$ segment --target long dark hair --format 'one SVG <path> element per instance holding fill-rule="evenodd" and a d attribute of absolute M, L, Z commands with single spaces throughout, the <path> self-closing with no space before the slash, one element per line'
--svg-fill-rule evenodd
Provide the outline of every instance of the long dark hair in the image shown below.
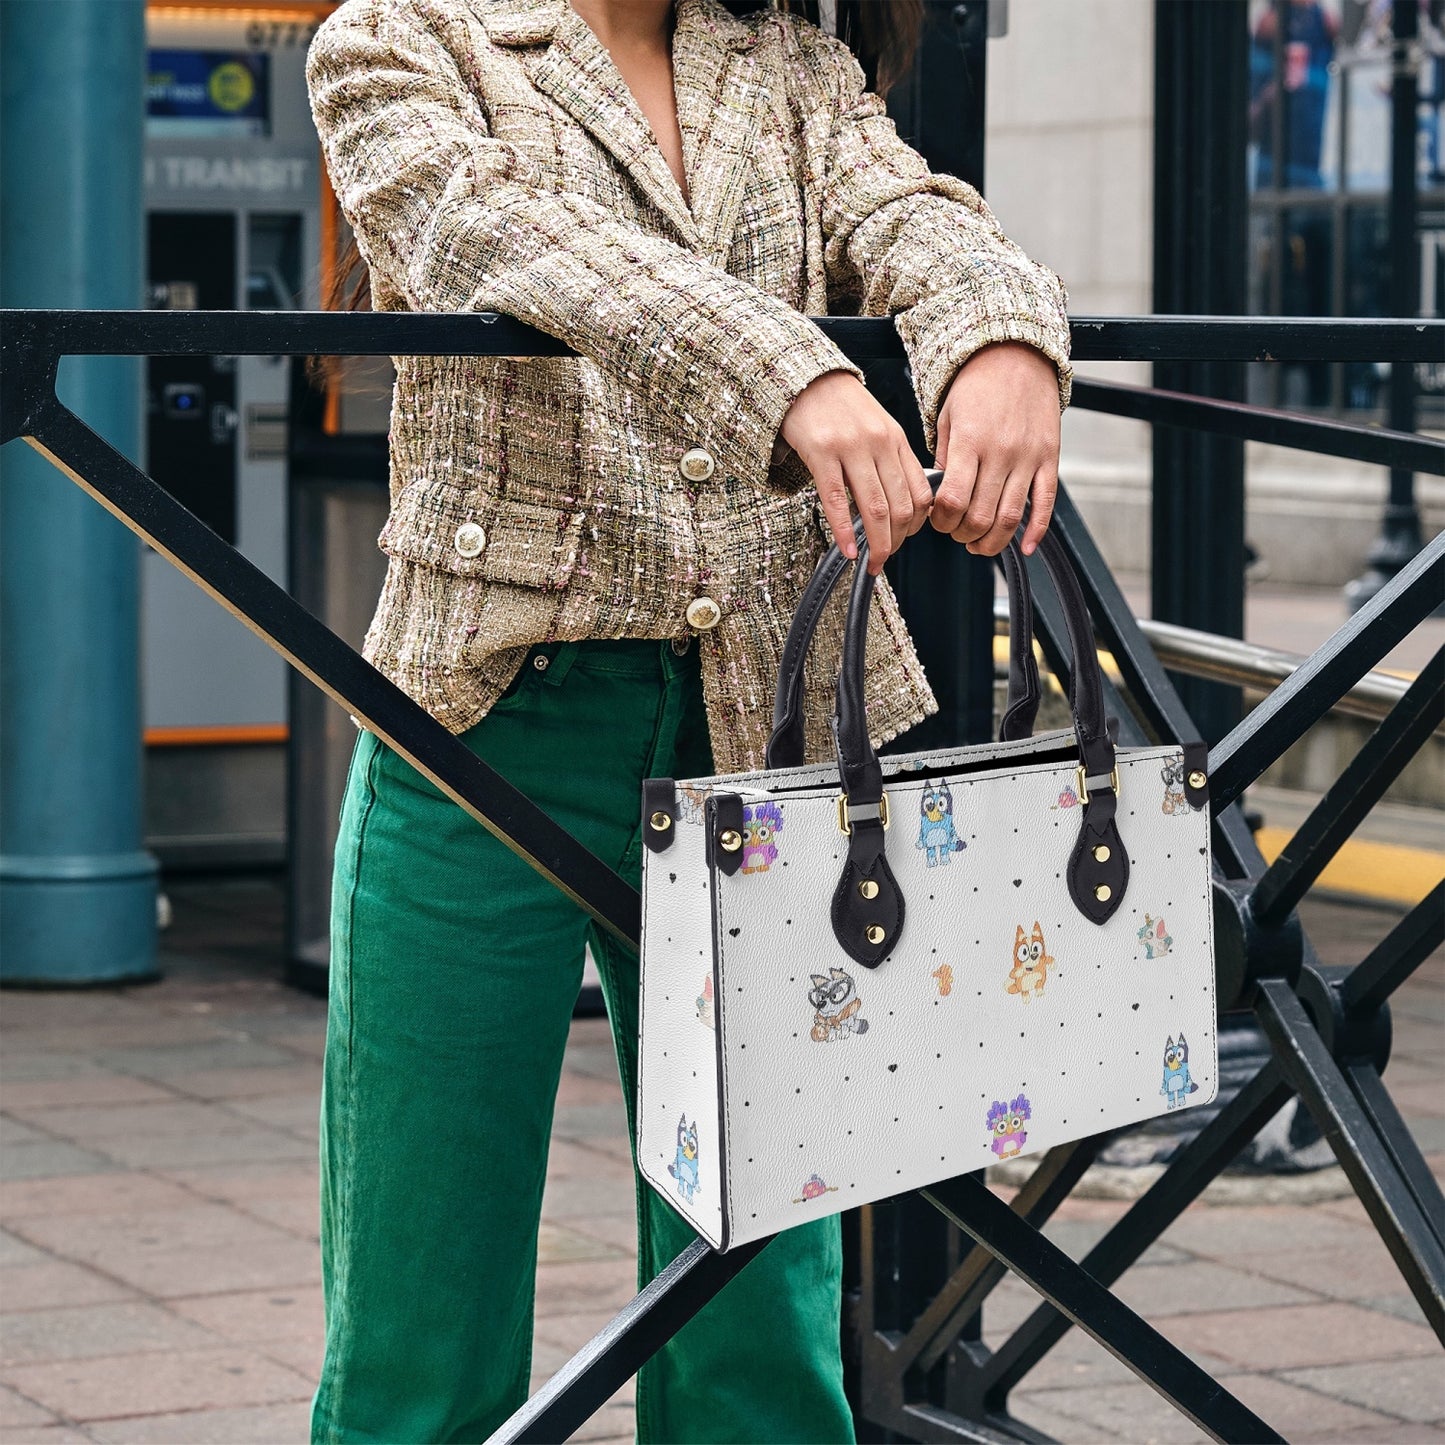
<path fill-rule="evenodd" d="M 922 0 L 837 0 L 837 33 L 857 55 L 872 88 L 883 95 L 910 70 L 922 21 Z M 360 255 L 354 237 L 349 237 L 330 277 L 322 304 L 329 310 L 365 310 L 370 308 L 369 272 Z M 819 23 L 819 0 L 719 0 L 728 10 L 738 17 L 771 7 L 795 13 L 815 24 Z M 310 364 L 311 375 L 322 382 L 335 373 L 335 358 L 315 357 Z"/>

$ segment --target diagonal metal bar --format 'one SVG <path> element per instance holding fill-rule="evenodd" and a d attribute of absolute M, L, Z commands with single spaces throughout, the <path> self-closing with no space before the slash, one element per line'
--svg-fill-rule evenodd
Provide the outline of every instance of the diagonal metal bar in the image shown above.
<path fill-rule="evenodd" d="M 1012 1211 L 981 1182 L 970 1175 L 921 1191 L 925 1198 L 1118 1359 L 1197 1426 L 1217 1440 L 1252 1444 L 1283 1439 L 1171 1342 L 1113 1295 L 1105 1286 Z"/>
<path fill-rule="evenodd" d="M 25 439 L 77 484 L 422 773 L 427 778 L 614 935 L 635 948 L 640 932 L 640 897 L 633 888 L 326 627 L 52 396 Z"/>
<path fill-rule="evenodd" d="M 1445 881 L 1442 881 L 1393 928 L 1365 959 L 1348 973 L 1340 985 L 1341 1002 L 1348 1017 L 1361 1018 L 1374 1012 L 1434 949 L 1445 944 Z"/>
<path fill-rule="evenodd" d="M 893 1351 L 898 1368 L 931 1369 L 947 1351 L 967 1320 L 977 1313 L 988 1293 L 1008 1273 L 1005 1266 L 981 1247 L 972 1248 Z M 1008 1206 L 1035 1228 L 1050 1218 L 1086 1172 L 1097 1151 L 1097 1138 L 1050 1149 Z"/>
<path fill-rule="evenodd" d="M 1104 1286 L 1112 1286 L 1168 1228 L 1290 1098 L 1292 1091 L 1273 1062 L 1265 1065 L 1171 1160 L 1163 1174 L 1126 1212 L 1080 1262 L 1081 1267 Z M 1036 1310 L 1002 1343 L 982 1369 L 987 1381 L 987 1399 L 1001 1408 L 1009 1393 L 1069 1331 L 1071 1320 L 1047 1304 Z"/>
<path fill-rule="evenodd" d="M 567 1439 L 771 1242 L 771 1237 L 719 1254 L 699 1240 L 688 1246 L 488 1439 L 488 1445 L 548 1445 Z"/>
<path fill-rule="evenodd" d="M 1081 582 L 1098 635 L 1118 666 L 1126 691 L 1156 739 L 1182 742 L 1199 735 L 1184 705 L 1154 651 L 1072 499 L 1061 486 L 1056 502 L 1053 526 Z M 1213 855 L 1227 877 L 1258 876 L 1266 865 L 1239 810 L 1216 803 L 1211 786 L 1211 807 L 1215 815 Z M 1050 665 L 1056 670 L 1067 668 L 1069 655 L 1060 615 L 1054 607 L 1051 588 L 1043 584 L 1034 588 L 1042 612 L 1041 629 L 1049 646 Z M 1133 720 L 1125 716 L 1120 719 L 1126 727 Z M 1042 581 L 1033 563 L 1031 573 Z"/>
<path fill-rule="evenodd" d="M 1351 834 L 1445 718 L 1445 650 L 1439 649 L 1396 705 L 1320 799 L 1252 890 L 1250 905 L 1254 917 L 1263 928 L 1277 927 L 1294 909 Z"/>
<path fill-rule="evenodd" d="M 1279 686 L 1210 752 L 1211 805 L 1221 808 L 1232 802 L 1317 721 L 1352 685 L 1438 605 L 1445 588 L 1445 533 L 1441 533 L 1310 657 L 1293 676 Z"/>
<path fill-rule="evenodd" d="M 1072 394 L 1072 406 L 1154 423 L 1219 434 L 1378 465 L 1445 476 L 1445 442 L 1410 433 L 1307 417 L 1242 403 L 1199 397 L 1183 392 L 1076 379 Z"/>
<path fill-rule="evenodd" d="M 1279 979 L 1261 979 L 1254 1008 L 1274 1051 L 1275 1059 L 1318 1124 L 1435 1333 L 1445 1344 L 1445 1250 L 1385 1145 L 1291 988 Z"/>
<path fill-rule="evenodd" d="M 1393 1100 L 1384 1081 L 1372 1062 L 1361 1060 L 1344 1064 L 1345 1074 L 1363 1110 L 1395 1162 L 1407 1186 L 1415 1198 L 1428 1225 L 1438 1240 L 1445 1245 L 1445 1196 Z"/>

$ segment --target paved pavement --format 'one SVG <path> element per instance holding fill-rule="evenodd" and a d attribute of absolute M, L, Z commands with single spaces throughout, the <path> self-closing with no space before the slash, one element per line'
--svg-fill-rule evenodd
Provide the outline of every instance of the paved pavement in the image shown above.
<path fill-rule="evenodd" d="M 324 1006 L 278 982 L 279 911 L 275 884 L 242 881 L 173 887 L 176 916 L 161 984 L 85 993 L 6 993 L 0 1000 L 0 1311 L 0 1442 L 214 1445 L 302 1441 L 323 1341 L 316 1239 L 316 1117 Z M 1122 1294 L 1292 1441 L 1445 1441 L 1445 1378 L 1438 1346 L 1353 1196 L 1310 1205 L 1196 1205 L 1123 1281 Z M 632 1194 L 622 1107 L 604 1023 L 575 1024 L 557 1113 L 538 1274 L 537 1381 L 546 1378 L 633 1293 Z M 1012 1398 L 1018 1415 L 1062 1441 L 1186 1442 L 1197 1434 L 1088 1339 L 1070 1336 Z M 1445 961 L 1434 957 L 1398 997 L 1390 1084 L 1437 1171 L 1445 1164 L 1445 1092 L 1440 1063 L 1445 1004 Z M 1340 961 L 1356 960 L 1390 923 L 1389 914 L 1315 903 L 1307 914 L 1314 938 Z M 1126 1206 L 1084 1198 L 1066 1203 L 1048 1232 L 1072 1254 L 1084 1250 Z M 633 1411 L 625 1390 L 581 1433 L 589 1441 L 630 1439 Z M 1032 1297 L 1012 1281 L 999 1289 L 985 1317 L 988 1339 L 1024 1316 Z"/>

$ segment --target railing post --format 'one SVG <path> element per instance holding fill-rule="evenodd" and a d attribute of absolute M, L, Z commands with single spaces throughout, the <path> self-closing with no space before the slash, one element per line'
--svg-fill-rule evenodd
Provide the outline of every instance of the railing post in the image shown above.
<path fill-rule="evenodd" d="M 1418 315 L 1420 305 L 1420 263 L 1417 232 L 1418 194 L 1418 86 L 1417 69 L 1418 4 L 1395 0 L 1392 13 L 1393 65 L 1391 100 L 1391 180 L 1388 217 L 1390 310 L 1401 317 Z M 1387 499 L 1378 536 L 1368 557 L 1368 571 L 1345 587 L 1345 600 L 1351 612 L 1357 611 L 1418 553 L 1423 540 L 1412 472 L 1398 467 L 1390 469 Z M 1414 364 L 1397 361 L 1391 365 L 1388 391 L 1389 426 L 1398 431 L 1415 431 L 1416 385 Z"/>
<path fill-rule="evenodd" d="M 125 529 L 35 451 L 12 445 L 4 453 L 0 508 L 0 982 L 59 986 L 133 980 L 155 974 L 156 862 L 143 851 L 138 653 L 138 543 Z M 142 293 L 141 171 L 144 106 L 144 13 L 142 0 L 3 0 L 0 8 L 0 303 L 7 307 L 135 307 Z M 69 359 L 61 368 L 59 394 L 99 432 L 133 457 L 138 455 L 141 417 L 140 362 L 126 356 Z"/>
<path fill-rule="evenodd" d="M 1212 0 L 1201 4 L 1156 0 L 1154 281 L 1154 311 L 1159 314 L 1243 315 L 1246 311 L 1247 199 L 1246 183 L 1248 18 L 1245 0 Z M 1156 425 L 1153 443 L 1152 542 L 1152 610 L 1154 618 L 1232 637 L 1244 636 L 1244 445 L 1235 439 Z M 1238 402 L 1244 398 L 1244 365 L 1238 362 L 1190 361 L 1155 363 L 1154 386 Z M 1240 690 L 1191 678 L 1177 679 L 1178 693 L 1206 741 L 1217 741 L 1240 719 Z"/>
<path fill-rule="evenodd" d="M 917 748 L 982 741 L 991 733 L 993 715 L 992 603 L 995 573 L 991 561 L 974 558 L 958 544 L 925 527 L 889 564 L 888 573 L 939 706 L 939 714 L 912 729 L 900 747 Z M 981 0 L 924 0 L 924 34 L 911 74 L 890 93 L 889 108 L 901 132 L 938 171 L 950 173 L 983 190 L 988 5 Z M 922 452 L 922 427 L 900 364 L 886 363 L 869 370 L 869 382 L 909 432 L 917 452 Z"/>

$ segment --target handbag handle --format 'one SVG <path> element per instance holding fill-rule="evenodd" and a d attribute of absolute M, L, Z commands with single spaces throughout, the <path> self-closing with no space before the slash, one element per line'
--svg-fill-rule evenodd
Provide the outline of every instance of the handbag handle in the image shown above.
<path fill-rule="evenodd" d="M 803 665 L 823 609 L 850 563 L 835 546 L 820 560 L 799 601 L 780 656 L 778 685 L 775 694 L 773 727 L 766 749 L 765 764 L 769 769 L 798 766 L 804 762 Z M 1031 737 L 1041 698 L 1041 687 L 1033 647 L 1033 597 L 1017 541 L 1012 541 L 998 559 L 1005 578 L 1010 620 L 1009 681 L 999 732 L 1001 742 Z M 855 533 L 861 545 L 863 538 L 861 521 Z"/>
<path fill-rule="evenodd" d="M 851 958 L 875 968 L 895 947 L 904 922 L 904 898 L 886 858 L 885 841 L 890 819 L 880 764 L 868 736 L 865 705 L 865 666 L 867 622 L 876 579 L 868 573 L 866 539 L 862 538 L 850 596 L 833 726 L 842 794 L 839 800 L 839 828 L 848 836 L 848 855 L 832 900 L 831 919 L 836 937 Z M 1071 898 L 1083 916 L 1102 925 L 1122 903 L 1128 876 L 1128 856 L 1117 830 L 1116 813 L 1118 781 L 1114 745 L 1104 713 L 1102 679 L 1086 604 L 1062 544 L 1047 533 L 1038 550 L 1062 605 L 1073 661 L 1070 680 L 1070 699 L 1079 754 L 1080 831 L 1069 859 L 1067 878 Z M 801 629 L 799 650 L 790 660 L 797 671 L 821 609 L 845 568 L 828 554 L 815 575 L 829 580 L 810 599 L 809 614 L 793 624 Z M 1027 595 L 1022 585 L 1010 585 L 1011 599 L 1026 616 Z M 787 710 L 782 676 L 774 711 Z"/>
<path fill-rule="evenodd" d="M 823 609 L 850 563 L 835 545 L 820 560 L 799 601 L 783 645 L 775 694 L 773 728 L 766 748 L 765 765 L 770 769 L 802 765 L 805 751 L 803 709 L 804 662 Z M 999 733 L 1000 741 L 1030 738 L 1040 704 L 1041 686 L 1033 648 L 1033 597 L 1020 546 L 1015 538 L 998 558 L 1006 583 L 1010 619 L 1009 634 L 1010 649 L 1008 690 Z M 944 473 L 930 468 L 924 473 L 935 492 Z M 862 519 L 854 522 L 855 537 L 861 546 L 864 540 Z"/>

